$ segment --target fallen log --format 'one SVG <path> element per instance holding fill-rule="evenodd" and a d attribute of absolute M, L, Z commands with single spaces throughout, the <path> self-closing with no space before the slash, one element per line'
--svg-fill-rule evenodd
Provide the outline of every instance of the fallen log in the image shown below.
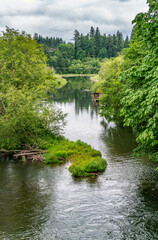
<path fill-rule="evenodd" d="M 22 152 L 20 153 L 12 155 L 15 157 L 25 156 L 29 156 L 28 155 L 30 156 L 33 155 L 37 155 L 41 153 L 39 152 Z M 46 150 L 45 152 L 47 152 Z"/>
<path fill-rule="evenodd" d="M 16 159 L 20 159 L 24 161 L 39 162 L 43 162 L 44 160 L 43 152 L 44 153 L 48 151 L 44 150 L 36 149 L 30 147 L 30 149 L 22 150 L 20 152 L 16 153 L 13 154 L 13 158 Z"/>
<path fill-rule="evenodd" d="M 1 148 L 0 153 L 5 154 L 12 154 L 13 158 L 17 160 L 20 160 L 34 162 L 43 162 L 45 159 L 43 155 L 43 154 L 47 152 L 46 150 L 42 150 L 34 148 L 29 146 L 25 146 L 25 149 L 19 150 L 6 150 L 2 149 Z"/>

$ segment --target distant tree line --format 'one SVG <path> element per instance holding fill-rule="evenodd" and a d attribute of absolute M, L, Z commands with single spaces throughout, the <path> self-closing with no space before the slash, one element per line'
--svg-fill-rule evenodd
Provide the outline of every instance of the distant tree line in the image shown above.
<path fill-rule="evenodd" d="M 107 34 L 101 35 L 99 28 L 94 29 L 94 27 L 91 27 L 90 31 L 87 35 L 80 34 L 78 30 L 75 30 L 73 39 L 74 43 L 69 42 L 67 43 L 61 38 L 57 38 L 47 37 L 45 38 L 35 32 L 34 37 L 39 44 L 43 44 L 44 49 L 47 54 L 48 58 L 48 65 L 56 70 L 57 73 L 98 73 L 102 59 L 107 58 L 115 57 L 121 52 L 123 48 L 128 48 L 129 44 L 129 39 L 128 35 L 124 40 L 122 32 L 121 34 L 118 30 L 116 34 L 110 35 L 112 34 L 106 35 Z"/>
<path fill-rule="evenodd" d="M 64 43 L 65 43 L 62 38 L 48 37 L 49 36 L 45 37 L 42 37 L 42 35 L 38 35 L 36 32 L 34 35 L 34 37 L 37 41 L 37 43 L 42 44 L 45 46 L 45 49 L 54 48 L 58 48 L 59 44 Z"/>
<path fill-rule="evenodd" d="M 112 35 L 110 33 L 107 37 L 106 34 L 102 35 L 100 33 L 98 26 L 95 31 L 94 27 L 91 27 L 90 32 L 85 36 L 82 35 L 84 34 L 81 34 L 76 30 L 75 29 L 74 38 L 75 51 L 74 55 L 75 59 L 80 59 L 84 57 L 88 57 L 103 58 L 108 58 L 117 56 L 118 53 L 122 51 L 123 48 L 127 48 L 129 45 L 129 40 L 128 35 L 124 41 L 123 35 L 121 32 L 117 31 L 117 33 Z"/>

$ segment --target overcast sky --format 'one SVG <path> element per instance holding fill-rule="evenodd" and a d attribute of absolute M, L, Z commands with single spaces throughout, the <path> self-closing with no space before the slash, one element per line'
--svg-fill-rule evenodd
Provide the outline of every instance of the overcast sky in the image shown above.
<path fill-rule="evenodd" d="M 87 34 L 89 31 L 91 26 L 97 27 L 98 26 L 102 34 L 112 34 L 117 32 L 117 30 L 121 31 L 125 35 L 129 35 L 130 37 L 132 27 L 131 22 L 134 18 L 136 14 L 140 12 L 144 12 L 148 10 L 148 5 L 146 4 L 146 0 L 0 0 L 0 30 L 4 30 L 6 26 L 20 30 L 25 30 L 26 32 L 31 34 L 38 33 L 44 36 L 61 37 L 66 41 L 70 41 L 73 37 L 74 30 L 77 29 L 80 33 Z"/>

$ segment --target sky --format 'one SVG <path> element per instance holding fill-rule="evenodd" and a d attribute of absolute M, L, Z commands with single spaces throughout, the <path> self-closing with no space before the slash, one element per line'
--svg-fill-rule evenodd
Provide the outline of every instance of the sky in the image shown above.
<path fill-rule="evenodd" d="M 72 41 L 75 28 L 81 33 L 86 34 L 90 31 L 90 27 L 93 26 L 94 28 L 99 27 L 101 34 L 115 34 L 118 30 L 123 33 L 124 36 L 128 35 L 129 36 L 131 35 L 132 25 L 132 21 L 138 12 L 144 12 L 148 10 L 148 5 L 146 4 L 146 0 L 0 0 L 0 31 L 4 31 L 6 26 L 21 31 L 23 30 L 30 34 L 38 33 L 43 36 L 56 37 L 61 37 L 67 42 Z"/>

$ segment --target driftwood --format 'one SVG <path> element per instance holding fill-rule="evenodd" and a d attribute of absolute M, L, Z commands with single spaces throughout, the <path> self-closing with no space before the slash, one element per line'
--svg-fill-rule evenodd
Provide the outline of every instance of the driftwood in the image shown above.
<path fill-rule="evenodd" d="M 22 151 L 20 150 L 9 150 L 1 149 L 0 152 L 1 153 L 3 154 L 4 153 L 8 154 L 18 152 Z"/>
<path fill-rule="evenodd" d="M 6 151 L 8 150 L 2 150 L 4 149 L 0 150 L 0 151 L 3 155 L 3 153 L 6 154 L 13 154 L 13 158 L 17 160 L 20 160 L 34 162 L 43 162 L 44 160 L 43 152 L 44 153 L 48 152 L 46 150 L 42 150 L 31 147 L 26 145 L 24 149 L 22 150 L 12 150 Z"/>

